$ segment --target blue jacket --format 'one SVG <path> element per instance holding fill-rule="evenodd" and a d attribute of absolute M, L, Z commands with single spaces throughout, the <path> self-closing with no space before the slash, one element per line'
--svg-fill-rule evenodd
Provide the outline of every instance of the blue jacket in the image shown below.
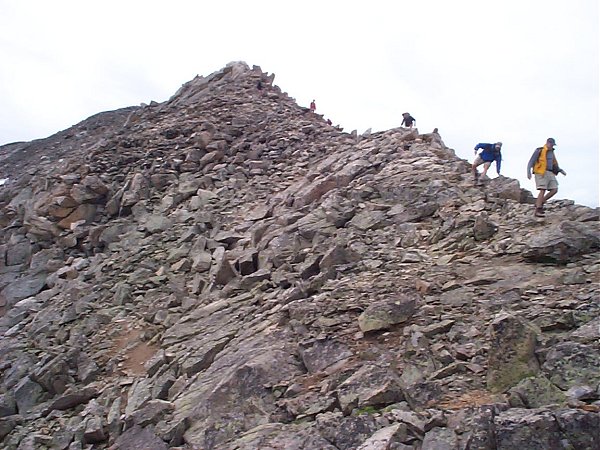
<path fill-rule="evenodd" d="M 501 150 L 495 148 L 495 144 L 485 143 L 480 143 L 473 149 L 476 151 L 482 148 L 482 152 L 479 155 L 484 162 L 491 162 L 496 161 L 496 170 L 499 175 L 500 173 L 502 156 L 501 154 Z"/>

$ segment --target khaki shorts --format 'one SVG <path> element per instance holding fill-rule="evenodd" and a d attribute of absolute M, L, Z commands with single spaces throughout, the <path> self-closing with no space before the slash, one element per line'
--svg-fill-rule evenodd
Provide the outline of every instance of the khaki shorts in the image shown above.
<path fill-rule="evenodd" d="M 480 155 L 477 155 L 475 159 L 473 164 L 476 166 L 478 166 L 482 164 L 486 164 L 491 165 L 491 162 L 489 161 L 484 161 L 481 157 Z"/>
<path fill-rule="evenodd" d="M 547 190 L 558 189 L 558 183 L 556 177 L 553 172 L 547 171 L 542 175 L 538 174 L 534 174 L 535 176 L 536 189 L 541 190 Z"/>

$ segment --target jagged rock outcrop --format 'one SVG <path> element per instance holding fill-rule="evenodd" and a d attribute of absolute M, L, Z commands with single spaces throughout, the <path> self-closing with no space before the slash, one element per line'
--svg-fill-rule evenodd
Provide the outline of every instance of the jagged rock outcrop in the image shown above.
<path fill-rule="evenodd" d="M 523 256 L 528 259 L 539 262 L 554 262 L 564 264 L 581 255 L 589 253 L 600 248 L 600 239 L 595 228 L 580 222 L 570 222 L 566 221 L 550 227 L 531 239 L 523 253 Z"/>
<path fill-rule="evenodd" d="M 501 176 L 480 187 L 472 186 L 469 165 L 444 144 L 439 134 L 400 128 L 360 135 L 331 126 L 278 88 L 273 76 L 239 62 L 185 84 L 169 101 L 101 113 L 46 139 L 0 147 L 1 175 L 10 179 L 0 190 L 0 436 L 3 449 L 145 448 L 222 449 L 432 449 L 597 448 L 600 405 L 598 271 L 600 267 L 598 211 L 563 200 L 549 203 L 546 219 L 532 217 L 532 196 L 514 180 Z"/>

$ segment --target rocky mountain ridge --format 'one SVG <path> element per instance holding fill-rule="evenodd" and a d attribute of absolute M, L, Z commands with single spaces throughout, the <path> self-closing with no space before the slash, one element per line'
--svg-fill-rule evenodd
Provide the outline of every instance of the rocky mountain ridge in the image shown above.
<path fill-rule="evenodd" d="M 234 63 L 206 77 L 195 77 L 167 101 L 101 113 L 46 139 L 0 147 L 0 159 L 7 184 L 0 188 L 0 315 L 0 439 L 6 449 L 168 449 L 511 449 L 598 448 L 600 392 L 599 237 L 599 211 L 563 200 L 551 202 L 545 220 L 532 217 L 532 195 L 511 178 L 499 177 L 478 188 L 472 185 L 468 164 L 445 146 L 439 134 L 400 128 L 374 133 L 345 133 L 298 104 L 274 84 L 274 76 L 242 63 Z"/>

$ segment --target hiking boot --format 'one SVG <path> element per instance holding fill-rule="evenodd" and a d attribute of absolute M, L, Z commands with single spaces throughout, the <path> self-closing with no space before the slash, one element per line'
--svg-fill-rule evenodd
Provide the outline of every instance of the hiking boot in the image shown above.
<path fill-rule="evenodd" d="M 545 214 L 543 208 L 536 208 L 534 213 L 535 217 L 545 217 Z"/>

